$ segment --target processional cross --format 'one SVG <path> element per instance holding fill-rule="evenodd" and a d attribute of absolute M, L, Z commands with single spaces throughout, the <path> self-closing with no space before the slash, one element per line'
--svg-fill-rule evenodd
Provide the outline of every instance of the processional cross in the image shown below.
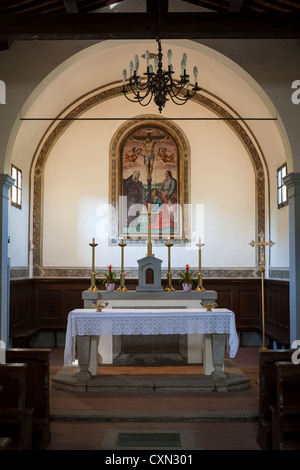
<path fill-rule="evenodd" d="M 262 350 L 266 350 L 267 348 L 265 345 L 265 323 L 264 296 L 264 285 L 265 261 L 265 246 L 269 246 L 270 248 L 275 244 L 273 241 L 265 242 L 265 236 L 262 230 L 259 234 L 259 241 L 257 242 L 252 241 L 248 244 L 253 247 L 258 246 L 259 248 L 260 261 L 259 261 L 261 276 L 262 298 L 262 329 L 263 343 L 261 347 L 259 348 Z"/>

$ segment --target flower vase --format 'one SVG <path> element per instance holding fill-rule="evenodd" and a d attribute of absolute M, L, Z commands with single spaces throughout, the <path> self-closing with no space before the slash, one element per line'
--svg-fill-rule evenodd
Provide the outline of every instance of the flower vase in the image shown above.
<path fill-rule="evenodd" d="M 190 284 L 182 283 L 183 290 L 186 292 L 191 291 L 192 287 L 192 284 Z"/>
<path fill-rule="evenodd" d="M 106 282 L 105 286 L 107 291 L 110 292 L 114 291 L 115 285 L 115 283 L 109 283 L 107 284 Z"/>

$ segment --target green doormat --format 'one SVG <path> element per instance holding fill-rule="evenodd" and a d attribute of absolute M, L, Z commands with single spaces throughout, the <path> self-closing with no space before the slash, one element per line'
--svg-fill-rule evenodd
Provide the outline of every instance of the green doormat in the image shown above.
<path fill-rule="evenodd" d="M 116 443 L 116 447 L 181 447 L 180 433 L 119 433 L 117 439 Z"/>

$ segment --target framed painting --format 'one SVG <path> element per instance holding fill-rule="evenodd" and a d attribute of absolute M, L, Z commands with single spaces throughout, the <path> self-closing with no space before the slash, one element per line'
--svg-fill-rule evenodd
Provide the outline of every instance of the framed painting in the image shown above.
<path fill-rule="evenodd" d="M 175 132 L 170 123 L 163 124 L 155 121 L 144 122 L 129 126 L 129 129 L 121 137 L 116 148 L 116 160 L 112 167 L 117 174 L 113 185 L 116 194 L 112 199 L 118 214 L 117 237 L 135 241 L 148 239 L 149 224 L 151 220 L 151 239 L 156 240 L 176 239 L 181 240 L 185 237 L 184 228 L 184 206 L 188 199 L 185 192 L 186 183 L 188 155 L 182 153 L 183 146 L 180 137 L 180 133 Z"/>

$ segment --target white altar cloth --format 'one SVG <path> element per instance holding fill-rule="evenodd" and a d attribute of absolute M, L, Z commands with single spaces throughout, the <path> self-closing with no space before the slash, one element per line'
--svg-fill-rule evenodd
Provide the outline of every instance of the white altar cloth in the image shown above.
<path fill-rule="evenodd" d="M 228 334 L 229 355 L 232 359 L 236 355 L 239 343 L 235 322 L 235 316 L 232 311 L 225 309 L 213 309 L 210 313 L 205 309 L 143 309 L 129 309 L 106 309 L 99 313 L 94 309 L 75 309 L 69 313 L 66 334 L 64 361 L 65 365 L 71 364 L 75 358 L 75 340 L 76 336 L 126 335 L 193 334 Z"/>

